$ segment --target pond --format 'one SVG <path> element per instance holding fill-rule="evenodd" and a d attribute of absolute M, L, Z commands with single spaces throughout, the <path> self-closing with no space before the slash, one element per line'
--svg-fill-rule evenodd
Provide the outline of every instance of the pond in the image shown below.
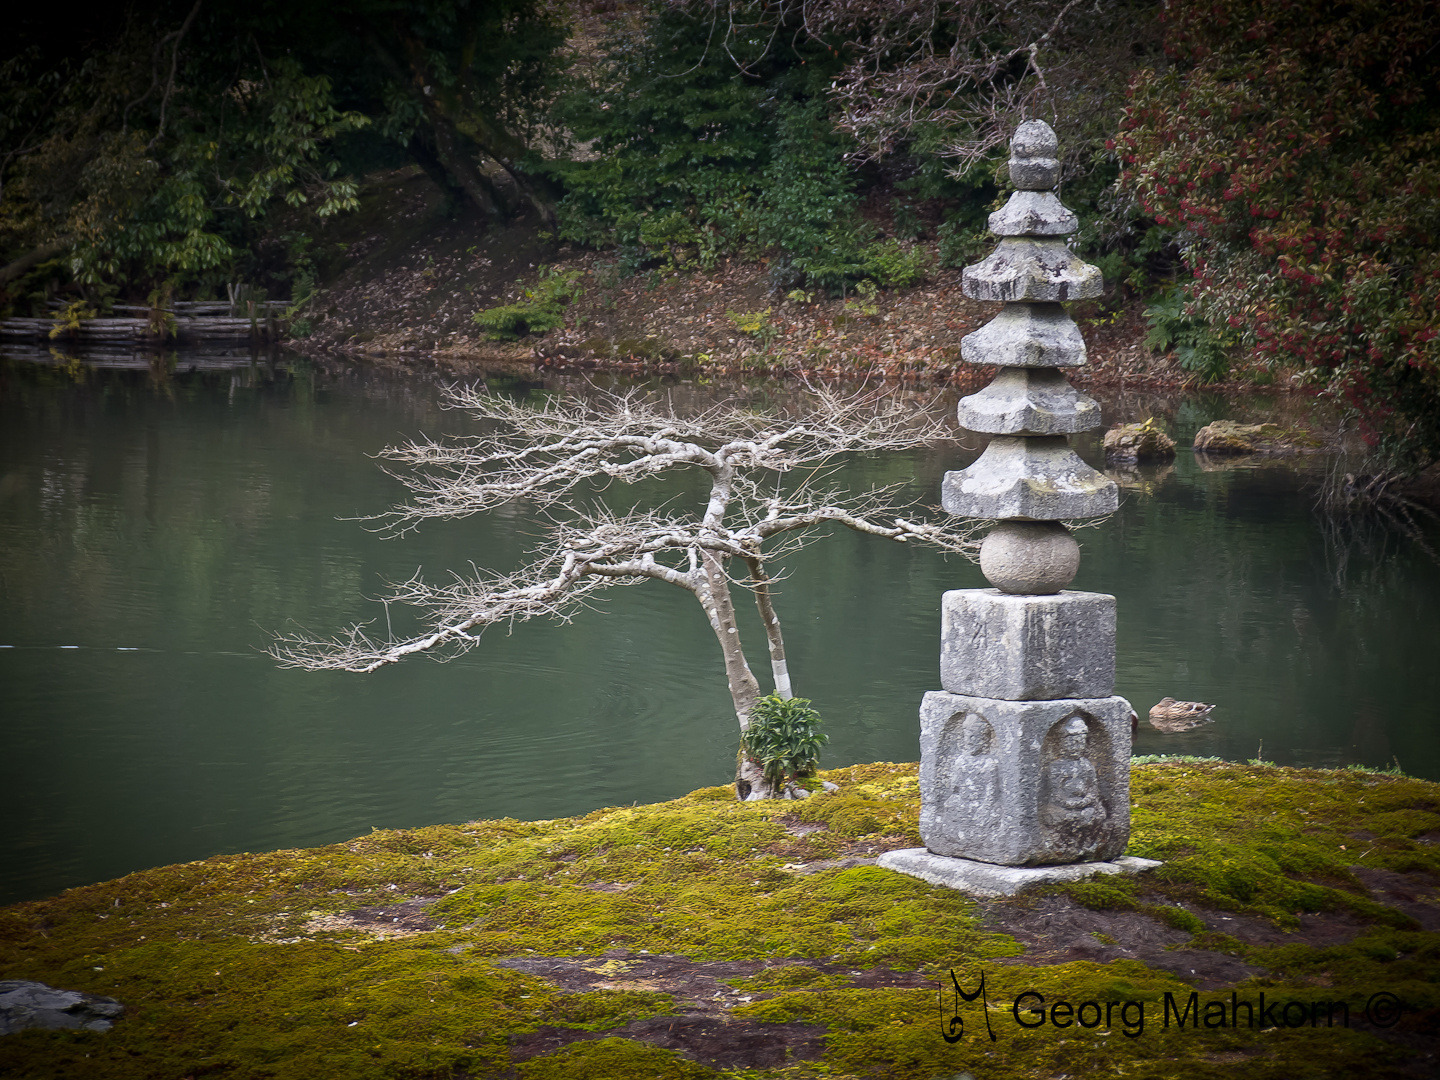
<path fill-rule="evenodd" d="M 366 599 L 416 569 L 518 566 L 536 530 L 519 510 L 430 526 L 405 541 L 386 541 L 351 519 L 387 508 L 402 492 L 371 458 L 382 446 L 421 432 L 464 431 L 465 417 L 439 409 L 440 376 L 286 358 L 256 363 L 185 355 L 171 366 L 144 369 L 0 359 L 0 781 L 10 822 L 0 838 L 0 904 L 156 865 L 234 851 L 316 845 L 383 828 L 490 817 L 546 818 L 665 798 L 730 779 L 737 738 L 715 642 L 690 596 L 658 583 L 615 589 L 567 626 L 542 621 L 488 633 L 482 647 L 446 665 L 419 659 L 367 676 L 280 670 L 263 652 L 273 633 L 303 626 L 325 634 L 377 614 Z M 1427 674 L 1440 638 L 1440 570 L 1419 545 L 1379 530 L 1333 530 L 1314 512 L 1307 478 L 1288 464 L 1206 471 L 1184 450 L 1174 466 L 1121 475 L 1124 503 L 1114 518 L 1080 533 L 1084 561 L 1074 587 L 1116 594 L 1119 604 L 1118 690 L 1143 712 L 1163 695 L 1216 702 L 1214 725 L 1181 736 L 1141 727 L 1136 753 L 1173 752 L 1318 766 L 1398 764 L 1410 773 L 1440 780 L 1440 735 Z M 918 701 L 937 684 L 941 591 L 985 584 L 967 561 L 842 532 L 790 558 L 779 602 L 797 693 L 815 700 L 831 736 L 823 764 L 916 759 Z M 1305 404 L 1103 393 L 1107 422 L 1162 415 L 1183 440 L 1211 417 L 1249 418 Z M 976 455 L 957 443 L 915 456 L 851 462 L 843 483 L 904 480 L 917 500 L 937 502 L 940 477 Z M 748 612 L 747 644 L 764 667 L 758 623 Z M 697 397 L 721 391 L 679 384 Z M 1097 439 L 1080 445 L 1095 464 Z"/>

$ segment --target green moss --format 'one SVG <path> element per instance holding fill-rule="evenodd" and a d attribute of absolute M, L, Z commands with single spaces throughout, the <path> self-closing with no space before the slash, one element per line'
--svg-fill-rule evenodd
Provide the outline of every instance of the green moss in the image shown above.
<path fill-rule="evenodd" d="M 1138 896 L 1142 887 L 1140 881 L 1134 877 L 1118 875 L 1098 875 L 1090 879 L 1072 883 L 1055 890 L 1065 893 L 1081 905 L 1096 911 L 1127 911 L 1136 909 Z"/>
<path fill-rule="evenodd" d="M 1195 935 L 1203 934 L 1206 930 L 1206 925 L 1200 918 L 1190 911 L 1178 906 L 1159 904 L 1161 905 L 1144 905 L 1139 909 L 1174 929 L 1180 930 Z"/>
<path fill-rule="evenodd" d="M 673 1080 L 702 1080 L 716 1076 L 714 1072 L 673 1052 L 619 1038 L 572 1043 L 553 1053 L 526 1061 L 518 1070 L 521 1080 Z"/>
<path fill-rule="evenodd" d="M 809 964 L 793 963 L 768 966 L 752 977 L 730 980 L 728 984 L 741 991 L 765 991 L 788 990 L 802 987 L 812 990 L 820 990 L 849 985 L 848 975 L 828 974 Z"/>
<path fill-rule="evenodd" d="M 916 766 L 879 763 L 822 773 L 842 789 L 799 802 L 739 804 L 726 786 L 681 799 L 543 822 L 493 821 L 383 832 L 322 848 L 224 857 L 152 870 L 0 910 L 0 974 L 117 997 L 128 1012 L 109 1034 L 26 1032 L 0 1039 L 0 1074 L 44 1080 L 66 1075 L 122 1080 L 225 1074 L 231 1080 L 455 1076 L 698 1076 L 711 1070 L 632 1040 L 594 1037 L 677 1008 L 667 994 L 642 987 L 573 993 L 496 961 L 511 957 L 596 955 L 615 948 L 712 960 L 767 960 L 758 974 L 731 985 L 764 998 L 734 1011 L 749 1021 L 822 1023 L 829 1031 L 824 1062 L 733 1074 L 733 1078 L 884 1075 L 929 1080 L 970 1069 L 981 1080 L 1044 1075 L 1227 1076 L 1242 1059 L 1246 1076 L 1381 1075 L 1396 1052 L 1357 1031 L 1150 1031 L 1141 1039 L 1056 1029 L 1020 1031 L 1007 1003 L 1027 988 L 1057 1000 L 1142 1000 L 1155 1017 L 1163 994 L 1189 995 L 1177 978 L 1133 962 L 1042 967 L 990 962 L 1022 951 L 1014 941 L 980 926 L 977 905 L 960 894 L 870 865 L 817 870 L 816 860 L 918 844 Z M 1418 1009 L 1436 1009 L 1440 939 L 1365 890 L 1352 866 L 1440 873 L 1440 853 L 1421 838 L 1440 827 L 1440 786 L 1400 776 L 1185 761 L 1135 766 L 1132 853 L 1166 860 L 1160 871 L 1070 884 L 1059 890 L 1096 911 L 1141 911 L 1196 936 L 1186 947 L 1230 952 L 1269 973 L 1253 986 L 1301 997 L 1321 987 L 1359 1007 L 1380 986 Z M 973 1065 L 978 1044 L 945 1044 L 935 989 L 857 989 L 848 973 L 878 966 L 968 980 L 985 971 L 999 1042 L 985 1045 L 985 1072 Z M 1302 912 L 1332 910 L 1357 920 L 1362 932 L 1349 944 L 1252 946 L 1206 927 L 1209 908 L 1258 915 L 1292 928 Z M 432 930 L 384 940 L 352 912 L 425 897 Z M 586 1032 L 585 1040 L 513 1067 L 508 1040 L 547 1024 Z"/>
<path fill-rule="evenodd" d="M 1440 824 L 1434 820 L 1436 785 L 1408 778 L 1341 770 L 1301 770 L 1195 761 L 1132 768 L 1132 838 L 1129 853 L 1167 862 L 1153 877 L 1167 895 L 1233 911 L 1264 915 L 1283 927 L 1295 927 L 1299 913 L 1340 909 L 1366 920 L 1408 929 L 1415 925 L 1406 915 L 1368 898 L 1349 866 L 1362 859 L 1365 866 L 1407 872 L 1417 870 L 1440 871 L 1440 853 L 1417 838 Z M 1354 833 L 1376 834 L 1372 840 L 1356 841 Z"/>

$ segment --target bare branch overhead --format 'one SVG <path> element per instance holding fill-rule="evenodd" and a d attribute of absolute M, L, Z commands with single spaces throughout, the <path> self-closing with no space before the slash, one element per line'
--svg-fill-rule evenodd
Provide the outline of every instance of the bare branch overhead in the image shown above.
<path fill-rule="evenodd" d="M 378 518 L 392 535 L 402 534 L 426 519 L 461 517 L 519 499 L 550 516 L 533 563 L 510 575 L 477 573 L 434 586 L 417 575 L 395 586 L 384 601 L 416 608 L 429 629 L 410 638 L 378 640 L 359 625 L 328 641 L 295 634 L 278 639 L 270 652 L 286 666 L 367 671 L 434 649 L 450 656 L 474 647 L 485 627 L 542 616 L 568 620 L 597 588 L 654 579 L 684 588 L 698 597 L 719 633 L 716 610 L 728 610 L 728 586 L 769 589 L 763 564 L 821 536 L 812 527 L 831 523 L 896 542 L 914 541 L 974 558 L 973 532 L 902 518 L 895 485 L 854 492 L 828 487 L 828 465 L 846 453 L 916 449 L 948 434 L 941 419 L 878 394 L 845 395 L 813 387 L 803 405 L 764 410 L 730 402 L 682 416 L 665 399 L 636 391 L 552 400 L 537 408 L 472 387 L 449 390 L 449 405 L 466 410 L 489 428 L 476 437 L 408 443 L 382 452 L 412 492 L 411 501 Z M 614 480 L 630 483 L 684 466 L 699 469 L 711 478 L 704 512 L 581 505 L 575 489 Z M 782 484 L 782 475 L 807 468 L 800 479 Z M 725 568 L 732 558 L 745 570 L 737 577 Z"/>

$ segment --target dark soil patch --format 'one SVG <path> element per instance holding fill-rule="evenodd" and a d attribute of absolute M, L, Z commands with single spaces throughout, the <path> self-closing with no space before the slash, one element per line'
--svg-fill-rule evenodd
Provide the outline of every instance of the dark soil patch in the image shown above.
<path fill-rule="evenodd" d="M 1355 865 L 1348 868 L 1364 885 L 1373 898 L 1408 915 L 1426 931 L 1440 931 L 1440 887 L 1429 875 L 1396 873 L 1392 871 Z"/>
<path fill-rule="evenodd" d="M 823 1051 L 826 1027 L 799 1023 L 761 1023 L 731 1018 L 729 1010 L 773 995 L 765 992 L 739 988 L 731 984 L 760 976 L 805 984 L 823 978 L 832 986 L 839 984 L 860 989 L 934 987 L 934 980 L 915 972 L 896 972 L 886 968 L 855 970 L 823 963 L 705 962 L 679 956 L 642 954 L 616 948 L 596 958 L 513 958 L 497 961 L 500 965 L 540 977 L 567 991 L 622 990 L 661 992 L 673 996 L 676 1012 L 673 1016 L 651 1018 L 599 1033 L 549 1026 L 510 1039 L 512 1060 L 519 1062 L 578 1040 L 617 1036 L 639 1040 L 682 1053 L 713 1068 L 773 1068 L 791 1061 L 818 1059 Z"/>

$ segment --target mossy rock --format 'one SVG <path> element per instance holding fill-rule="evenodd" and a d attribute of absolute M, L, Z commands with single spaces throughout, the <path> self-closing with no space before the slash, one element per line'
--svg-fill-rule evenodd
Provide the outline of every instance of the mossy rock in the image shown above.
<path fill-rule="evenodd" d="M 1315 451 L 1321 448 L 1323 442 L 1311 433 L 1271 423 L 1257 424 L 1245 424 L 1228 420 L 1219 420 L 1202 427 L 1196 434 L 1193 444 L 1195 452 L 1209 455 L 1286 454 Z"/>
<path fill-rule="evenodd" d="M 1106 432 L 1103 443 L 1106 462 L 1116 464 L 1127 464 L 1171 461 L 1175 456 L 1176 442 L 1165 433 L 1154 419 L 1150 418 L 1142 423 L 1117 425 Z"/>

